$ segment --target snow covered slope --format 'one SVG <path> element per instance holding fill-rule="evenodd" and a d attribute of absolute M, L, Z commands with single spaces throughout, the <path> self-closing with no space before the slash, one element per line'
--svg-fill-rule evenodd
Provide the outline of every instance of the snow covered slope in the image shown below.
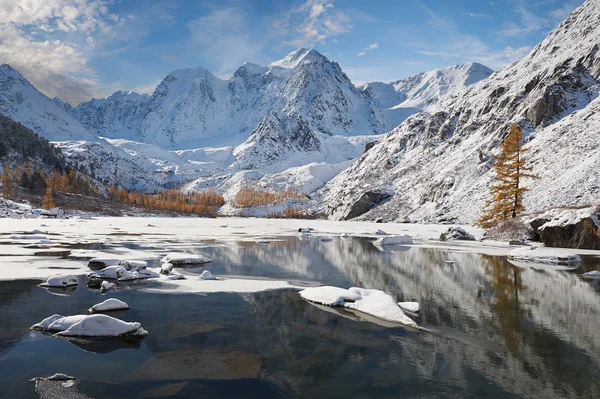
<path fill-rule="evenodd" d="M 0 113 L 24 125 L 35 132 L 51 140 L 93 140 L 94 136 L 87 131 L 68 111 L 68 106 L 57 99 L 53 101 L 39 91 L 26 79 L 22 75 L 7 64 L 2 64 L 0 68 Z"/>
<path fill-rule="evenodd" d="M 531 189 L 524 204 L 532 211 L 552 205 L 574 205 L 597 202 L 600 192 L 600 141 L 599 132 L 600 124 L 598 95 L 600 91 L 600 0 L 588 0 L 554 30 L 522 60 L 509 66 L 486 79 L 469 86 L 466 91 L 410 118 L 383 138 L 363 155 L 356 163 L 332 180 L 321 192 L 327 212 L 335 219 L 342 219 L 362 213 L 364 218 L 402 219 L 406 217 L 416 220 L 474 222 L 487 196 L 487 186 L 494 173 L 490 171 L 492 155 L 497 152 L 512 123 L 520 124 L 527 137 L 531 163 L 541 179 L 525 182 Z M 388 199 L 379 206 L 374 203 Z"/>

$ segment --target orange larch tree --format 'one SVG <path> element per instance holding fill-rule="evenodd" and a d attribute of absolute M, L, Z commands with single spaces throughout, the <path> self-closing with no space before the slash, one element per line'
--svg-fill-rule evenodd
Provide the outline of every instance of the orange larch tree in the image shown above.
<path fill-rule="evenodd" d="M 523 139 L 522 130 L 514 123 L 509 135 L 503 142 L 501 152 L 498 156 L 494 156 L 494 163 L 493 168 L 496 173 L 495 181 L 490 187 L 491 198 L 486 204 L 479 220 L 478 225 L 484 228 L 489 228 L 499 223 L 515 217 L 524 210 L 523 199 L 524 193 L 529 189 L 523 186 L 523 178 L 537 178 L 534 174 L 530 173 L 533 167 L 527 166 L 527 160 L 525 155 L 529 149 L 523 148 Z"/>

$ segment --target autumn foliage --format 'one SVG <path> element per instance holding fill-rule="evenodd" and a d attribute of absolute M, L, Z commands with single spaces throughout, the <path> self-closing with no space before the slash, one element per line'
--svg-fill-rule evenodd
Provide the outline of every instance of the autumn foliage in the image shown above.
<path fill-rule="evenodd" d="M 503 142 L 501 153 L 497 156 L 493 156 L 495 161 L 493 167 L 496 174 L 494 183 L 490 187 L 491 198 L 486 204 L 479 220 L 478 225 L 484 228 L 489 228 L 507 220 L 514 218 L 525 209 L 523 203 L 523 195 L 529 190 L 522 184 L 524 178 L 535 178 L 536 176 L 531 173 L 532 168 L 527 165 L 525 155 L 529 149 L 523 148 L 523 141 L 522 130 L 514 123 L 509 135 Z"/>
<path fill-rule="evenodd" d="M 289 190 L 278 192 L 267 190 L 261 190 L 254 188 L 246 188 L 239 191 L 234 198 L 234 206 L 238 208 L 247 208 L 280 204 L 287 199 L 297 199 L 303 196 L 296 190 Z"/>
<path fill-rule="evenodd" d="M 13 180 L 11 177 L 11 171 L 9 166 L 7 165 L 4 169 L 2 176 L 2 192 L 5 198 L 9 199 L 13 199 L 14 197 L 14 189 Z"/>
<path fill-rule="evenodd" d="M 45 194 L 42 201 L 42 206 L 43 208 L 48 210 L 54 208 L 55 205 L 52 190 L 53 189 L 49 186 L 48 186 Z"/>
<path fill-rule="evenodd" d="M 192 193 L 185 193 L 180 190 L 171 189 L 151 194 L 134 191 L 129 191 L 114 186 L 109 189 L 109 197 L 120 202 L 153 208 L 203 216 L 216 216 L 216 209 L 224 204 L 224 197 L 213 191 L 208 191 Z"/>

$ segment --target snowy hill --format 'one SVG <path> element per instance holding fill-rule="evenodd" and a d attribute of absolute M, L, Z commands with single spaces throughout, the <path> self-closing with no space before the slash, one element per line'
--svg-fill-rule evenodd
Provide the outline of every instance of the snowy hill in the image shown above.
<path fill-rule="evenodd" d="M 600 191 L 600 121 L 598 115 L 600 87 L 600 0 L 588 0 L 554 30 L 522 60 L 513 64 L 485 79 L 469 86 L 465 92 L 443 101 L 426 112 L 416 114 L 386 135 L 349 168 L 332 180 L 321 193 L 327 212 L 336 220 L 360 215 L 368 219 L 403 220 L 406 216 L 412 220 L 474 222 L 487 196 L 487 185 L 491 178 L 491 158 L 498 150 L 512 123 L 520 124 L 527 136 L 531 163 L 541 179 L 526 182 L 531 189 L 524 204 L 532 211 L 558 205 L 579 205 L 597 202 Z"/>
<path fill-rule="evenodd" d="M 91 140 L 96 139 L 68 112 L 68 106 L 57 99 L 53 101 L 39 91 L 26 79 L 22 75 L 7 64 L 2 64 L 0 68 L 0 113 L 24 125 L 35 132 L 51 140 Z"/>

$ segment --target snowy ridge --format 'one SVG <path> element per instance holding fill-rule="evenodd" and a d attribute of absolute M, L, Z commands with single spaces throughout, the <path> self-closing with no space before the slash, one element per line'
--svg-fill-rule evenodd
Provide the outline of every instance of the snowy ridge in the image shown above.
<path fill-rule="evenodd" d="M 69 112 L 70 106 L 57 99 L 52 100 L 39 91 L 26 79 L 18 72 L 6 64 L 1 64 L 0 69 L 0 113 L 21 123 L 35 132 L 47 138 L 54 140 L 92 140 L 96 138 L 86 130 Z"/>
<path fill-rule="evenodd" d="M 531 190 L 524 203 L 532 212 L 549 206 L 578 205 L 597 202 L 599 186 L 600 143 L 594 135 L 600 123 L 598 119 L 600 64 L 598 39 L 600 35 L 600 0 L 588 0 L 554 30 L 522 60 L 469 87 L 460 95 L 443 101 L 430 113 L 417 113 L 388 134 L 348 169 L 333 179 L 321 193 L 328 213 L 335 219 L 347 219 L 353 206 L 365 192 L 384 191 L 393 195 L 387 202 L 372 209 L 361 217 L 370 219 L 400 220 L 408 216 L 411 220 L 474 222 L 488 194 L 487 187 L 492 176 L 491 159 L 513 122 L 523 127 L 530 150 L 530 161 L 540 179 L 525 182 Z"/>

